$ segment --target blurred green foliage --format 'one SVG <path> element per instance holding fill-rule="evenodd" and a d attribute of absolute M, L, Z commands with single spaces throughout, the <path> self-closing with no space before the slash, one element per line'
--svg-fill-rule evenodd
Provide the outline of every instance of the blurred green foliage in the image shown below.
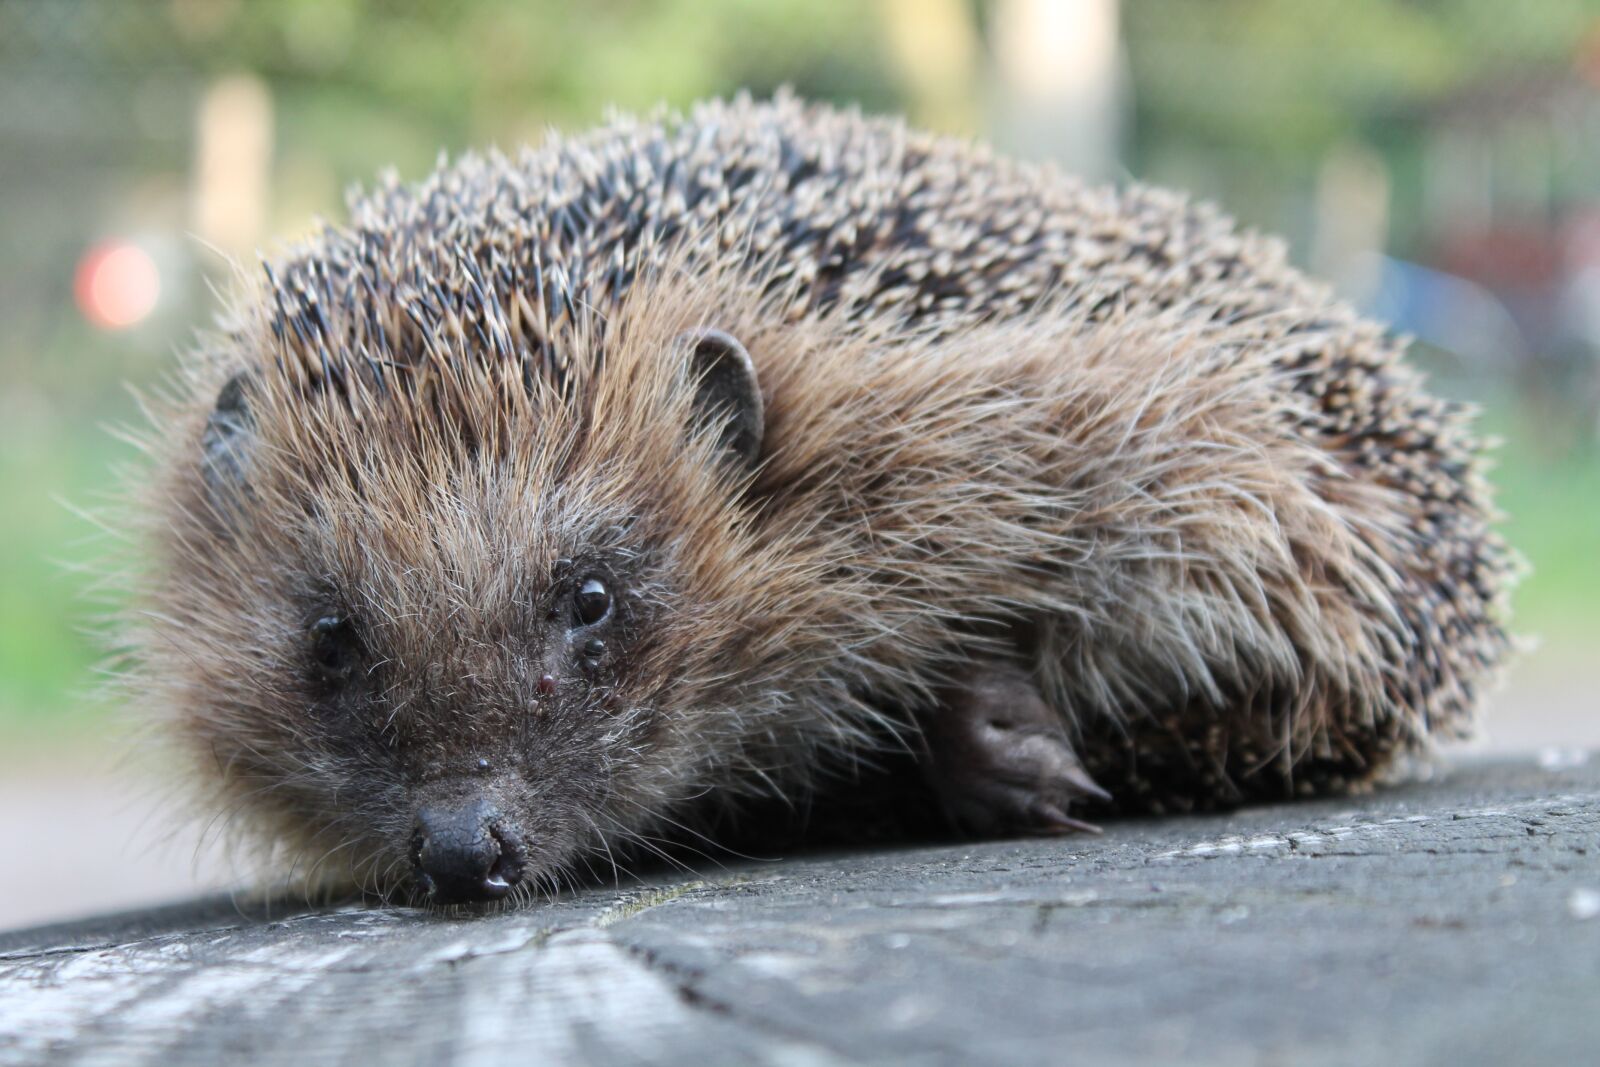
<path fill-rule="evenodd" d="M 1516 630 L 1569 654 L 1589 647 L 1600 635 L 1600 464 L 1592 453 L 1579 452 L 1553 456 L 1528 446 L 1537 436 L 1536 428 L 1507 411 L 1491 411 L 1485 418 L 1486 429 L 1502 434 L 1507 442 L 1495 455 L 1491 479 L 1498 488 L 1497 502 L 1506 517 L 1501 527 L 1506 537 L 1528 560 L 1532 568 L 1514 600 Z"/>
<path fill-rule="evenodd" d="M 1190 140 L 1228 151 L 1272 154 L 1281 158 L 1315 158 L 1330 141 L 1387 120 L 1411 117 L 1467 87 L 1549 76 L 1569 63 L 1575 43 L 1591 30 L 1598 10 L 1593 0 L 1551 0 L 1513 5 L 1482 0 L 1302 0 L 1298 2 L 1135 0 L 1123 8 L 1141 124 L 1141 140 L 1156 147 L 1174 140 Z"/>
<path fill-rule="evenodd" d="M 0 735 L 15 741 L 93 727 L 105 710 L 97 700 L 98 664 L 105 658 L 94 619 L 96 609 L 86 591 L 95 581 L 85 568 L 94 565 L 96 528 L 66 502 L 88 503 L 106 490 L 109 464 L 125 456 L 125 451 L 105 433 L 65 434 L 56 429 L 36 429 L 29 448 L 0 447 L 0 537 L 6 547 L 5 580 L 0 585 Z"/>

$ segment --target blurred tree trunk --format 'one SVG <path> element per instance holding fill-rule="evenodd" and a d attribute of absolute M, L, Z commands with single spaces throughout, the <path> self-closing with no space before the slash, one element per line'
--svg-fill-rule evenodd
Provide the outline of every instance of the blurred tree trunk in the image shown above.
<path fill-rule="evenodd" d="M 1068 170 L 1093 179 L 1106 179 L 1118 176 L 1124 120 L 1123 63 L 1119 46 L 1119 0 L 993 0 L 989 22 L 993 56 L 991 106 L 992 137 L 999 147 L 1022 157 L 1056 162 Z"/>
<path fill-rule="evenodd" d="M 970 5 L 963 0 L 883 0 L 880 8 L 890 57 L 898 72 L 910 104 L 910 118 L 918 124 L 943 132 L 969 136 L 982 133 L 979 77 L 982 49 Z"/>

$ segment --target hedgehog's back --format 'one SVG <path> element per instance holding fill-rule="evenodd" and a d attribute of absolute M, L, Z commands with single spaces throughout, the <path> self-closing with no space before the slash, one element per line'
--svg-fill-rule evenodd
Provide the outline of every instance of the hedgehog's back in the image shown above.
<path fill-rule="evenodd" d="M 1006 160 L 974 145 L 914 132 L 899 123 L 779 98 L 708 103 L 683 116 L 644 120 L 618 116 L 596 131 L 508 157 L 466 157 L 410 187 L 391 179 L 352 206 L 352 224 L 327 230 L 275 268 L 270 325 L 312 379 L 371 374 L 428 361 L 499 360 L 529 376 L 562 377 L 571 356 L 562 342 L 575 322 L 596 323 L 659 265 L 749 270 L 785 309 L 832 312 L 886 337 L 948 335 L 983 320 L 1024 317 L 1042 307 L 1078 307 L 1085 319 L 1169 313 L 1200 328 L 1219 323 L 1251 342 L 1242 356 L 1281 380 L 1285 423 L 1326 451 L 1332 462 L 1319 492 L 1335 498 L 1354 480 L 1376 488 L 1381 514 L 1362 515 L 1357 532 L 1394 570 L 1392 593 L 1403 617 L 1393 631 L 1408 667 L 1395 678 L 1396 700 L 1417 712 L 1412 733 L 1461 723 L 1477 701 L 1476 685 L 1508 645 L 1500 620 L 1514 561 L 1489 526 L 1491 514 L 1474 439 L 1460 409 L 1426 395 L 1400 359 L 1403 342 L 1358 315 L 1288 265 L 1280 243 L 1244 232 L 1210 207 L 1155 188 L 1093 188 L 1049 169 Z"/>

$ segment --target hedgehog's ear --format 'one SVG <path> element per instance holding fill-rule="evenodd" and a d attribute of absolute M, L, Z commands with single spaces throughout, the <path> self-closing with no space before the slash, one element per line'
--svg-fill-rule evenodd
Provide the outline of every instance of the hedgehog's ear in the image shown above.
<path fill-rule="evenodd" d="M 201 467 L 208 498 L 219 514 L 226 516 L 248 489 L 246 478 L 257 426 L 249 401 L 250 381 L 248 372 L 241 371 L 227 380 L 220 390 L 201 437 Z"/>
<path fill-rule="evenodd" d="M 764 432 L 764 408 L 754 364 L 747 350 L 736 338 L 721 330 L 700 327 L 680 335 L 679 345 L 688 352 L 688 371 L 695 388 L 694 415 L 697 425 L 713 422 L 721 423 L 720 442 L 729 459 L 745 467 L 753 467 L 759 458 Z"/>

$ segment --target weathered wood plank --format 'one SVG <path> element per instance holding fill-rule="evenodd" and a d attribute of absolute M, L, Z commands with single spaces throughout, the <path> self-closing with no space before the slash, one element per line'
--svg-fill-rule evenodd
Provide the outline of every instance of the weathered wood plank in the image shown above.
<path fill-rule="evenodd" d="M 1547 1063 L 1590 1062 L 1600 1043 L 1600 757 L 1548 767 L 1529 761 L 1462 765 L 1428 782 L 1355 799 L 1258 809 L 1236 815 L 1118 822 L 1104 836 L 804 856 L 584 892 L 519 913 L 462 919 L 396 909 L 283 910 L 269 918 L 221 900 L 0 936 L 0 1061 L 97 1064 L 326 1063 L 760 1063 L 1060 1061 Z"/>

